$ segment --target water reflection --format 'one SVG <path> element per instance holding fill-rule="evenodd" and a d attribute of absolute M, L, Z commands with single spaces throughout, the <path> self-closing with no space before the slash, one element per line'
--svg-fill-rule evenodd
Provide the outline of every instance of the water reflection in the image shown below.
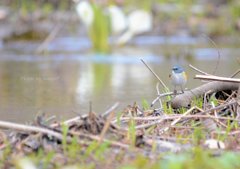
<path fill-rule="evenodd" d="M 190 81 L 186 84 L 189 89 L 201 83 L 197 80 L 193 80 L 194 72 L 186 66 L 190 63 L 210 73 L 215 69 L 217 54 L 216 49 L 206 48 L 195 48 L 193 54 L 195 57 L 188 61 L 184 55 L 180 57 L 164 57 L 164 47 L 160 45 L 158 47 L 154 46 L 144 47 L 146 46 L 117 49 L 109 56 L 102 56 L 81 52 L 75 52 L 67 53 L 55 52 L 51 53 L 47 56 L 38 56 L 30 55 L 30 50 L 24 54 L 25 47 L 17 50 L 11 50 L 16 47 L 9 44 L 1 51 L 0 60 L 0 113 L 2 120 L 7 120 L 24 122 L 30 120 L 39 112 L 44 112 L 48 114 L 56 115 L 63 119 L 74 116 L 78 114 L 89 112 L 89 101 L 92 101 L 93 109 L 99 113 L 103 112 L 109 107 L 117 101 L 121 104 L 119 110 L 123 109 L 126 105 L 131 104 L 136 100 L 139 104 L 143 98 L 152 101 L 156 95 L 156 91 L 155 87 L 157 80 L 141 62 L 139 58 L 143 58 L 170 87 L 168 75 L 170 71 L 170 67 L 178 61 L 186 68 Z M 221 50 L 221 60 L 217 72 L 219 75 L 228 76 L 240 67 L 236 59 L 239 49 L 229 48 L 226 50 Z M 69 45 L 67 49 L 78 49 Z M 176 49 L 172 46 L 172 52 Z"/>

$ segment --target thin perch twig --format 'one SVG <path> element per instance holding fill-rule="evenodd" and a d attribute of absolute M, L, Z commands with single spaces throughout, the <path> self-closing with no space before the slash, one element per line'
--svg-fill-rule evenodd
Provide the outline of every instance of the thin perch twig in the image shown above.
<path fill-rule="evenodd" d="M 237 71 L 233 73 L 230 77 L 232 78 L 236 76 L 240 71 L 240 69 L 237 70 Z"/>
<path fill-rule="evenodd" d="M 54 39 L 62 27 L 62 26 L 63 25 L 59 24 L 54 27 L 54 28 L 47 37 L 41 44 L 38 48 L 37 47 L 36 53 L 40 53 L 44 51 L 49 43 Z"/>
<path fill-rule="evenodd" d="M 143 63 L 153 74 L 159 81 L 162 85 L 164 88 L 164 90 L 169 88 L 164 84 L 164 83 L 154 71 L 149 67 L 143 59 L 140 59 Z"/>
<path fill-rule="evenodd" d="M 209 40 L 210 40 L 210 41 L 214 46 L 217 51 L 218 55 L 217 63 L 216 64 L 215 69 L 214 69 L 212 74 L 214 75 L 216 72 L 220 62 L 220 57 L 221 57 L 219 49 L 217 45 L 214 41 L 215 40 L 213 40 L 208 36 L 204 34 L 202 35 Z"/>
<path fill-rule="evenodd" d="M 112 112 L 114 110 L 119 106 L 119 102 L 116 102 L 113 106 L 108 109 L 108 110 L 101 114 L 102 116 L 103 117 L 109 116 L 107 115 Z"/>
<path fill-rule="evenodd" d="M 159 100 L 160 100 L 161 97 L 165 97 L 175 95 L 173 96 L 180 94 L 182 94 L 182 92 L 177 93 L 179 92 L 176 93 L 172 92 L 166 92 L 168 93 L 163 93 L 158 95 L 157 98 L 152 101 L 151 106 L 152 108 L 154 104 Z"/>
<path fill-rule="evenodd" d="M 190 67 L 194 70 L 202 74 L 207 75 L 211 75 L 197 68 L 190 64 L 189 63 L 189 67 Z"/>

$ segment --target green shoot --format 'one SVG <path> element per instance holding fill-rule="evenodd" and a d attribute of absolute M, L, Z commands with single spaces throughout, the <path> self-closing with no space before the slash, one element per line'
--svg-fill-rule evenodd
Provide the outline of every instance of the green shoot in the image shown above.
<path fill-rule="evenodd" d="M 194 97 L 193 101 L 193 105 L 198 106 L 196 107 L 202 108 L 203 106 L 203 97 L 196 98 Z"/>
<path fill-rule="evenodd" d="M 194 145 L 199 146 L 201 142 L 201 141 L 204 137 L 204 135 L 201 128 L 196 128 L 194 131 L 193 135 Z"/>
<path fill-rule="evenodd" d="M 109 143 L 105 142 L 103 142 L 103 143 L 99 145 L 100 146 L 96 149 L 95 156 L 98 158 L 96 159 L 103 160 L 105 159 L 104 155 L 103 155 L 106 150 L 108 149 L 109 145 Z"/>
<path fill-rule="evenodd" d="M 135 146 L 136 138 L 136 132 L 135 125 L 135 121 L 131 119 L 129 122 L 128 138 L 130 140 L 131 144 L 131 146 L 135 147 L 133 146 Z"/>
<path fill-rule="evenodd" d="M 71 142 L 68 146 L 68 150 L 67 153 L 68 151 L 68 156 L 72 158 L 77 158 L 79 152 L 81 152 L 81 146 L 82 145 L 78 144 L 77 137 L 73 137 L 72 141 Z"/>
<path fill-rule="evenodd" d="M 67 138 L 68 130 L 68 126 L 64 125 L 62 125 L 62 129 L 63 137 L 62 143 L 63 151 L 66 152 L 67 150 Z"/>
<path fill-rule="evenodd" d="M 97 141 L 92 141 L 91 143 L 87 148 L 85 152 L 85 156 L 84 154 L 83 159 L 84 159 L 88 158 L 91 153 L 93 153 L 93 150 L 94 152 L 97 148 L 99 144 Z"/>
<path fill-rule="evenodd" d="M 143 110 L 149 110 L 150 108 L 150 106 L 147 100 L 146 99 L 142 99 L 142 104 Z"/>
<path fill-rule="evenodd" d="M 109 52 L 109 45 L 108 41 L 109 33 L 108 18 L 105 14 L 103 9 L 99 6 L 96 4 L 92 4 L 92 8 L 94 12 L 94 20 L 92 26 L 90 27 L 89 34 L 90 37 L 95 51 L 101 53 L 105 53 Z"/>
<path fill-rule="evenodd" d="M 121 120 L 122 112 L 118 112 L 117 115 L 117 125 L 120 126 L 121 126 Z"/>

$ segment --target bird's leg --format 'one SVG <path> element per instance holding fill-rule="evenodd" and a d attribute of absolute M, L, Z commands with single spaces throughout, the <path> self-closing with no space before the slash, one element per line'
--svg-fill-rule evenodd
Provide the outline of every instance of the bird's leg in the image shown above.
<path fill-rule="evenodd" d="M 182 87 L 181 85 L 181 89 L 182 95 L 184 92 L 183 85 Z"/>
<path fill-rule="evenodd" d="M 178 90 L 174 89 L 174 95 L 177 95 L 177 91 Z"/>
<path fill-rule="evenodd" d="M 174 86 L 174 90 L 173 91 L 174 95 L 178 95 L 177 94 L 176 86 Z"/>

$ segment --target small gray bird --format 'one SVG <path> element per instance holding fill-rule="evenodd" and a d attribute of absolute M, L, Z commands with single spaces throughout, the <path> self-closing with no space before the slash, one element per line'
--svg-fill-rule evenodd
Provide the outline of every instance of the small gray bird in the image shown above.
<path fill-rule="evenodd" d="M 184 91 L 184 87 L 187 81 L 187 76 L 184 70 L 181 66 L 177 65 L 175 65 L 174 67 L 173 65 L 172 71 L 170 76 L 171 78 L 171 82 L 174 87 L 174 92 L 176 95 L 177 91 L 178 90 L 176 90 L 178 86 L 180 88 L 183 93 Z"/>

